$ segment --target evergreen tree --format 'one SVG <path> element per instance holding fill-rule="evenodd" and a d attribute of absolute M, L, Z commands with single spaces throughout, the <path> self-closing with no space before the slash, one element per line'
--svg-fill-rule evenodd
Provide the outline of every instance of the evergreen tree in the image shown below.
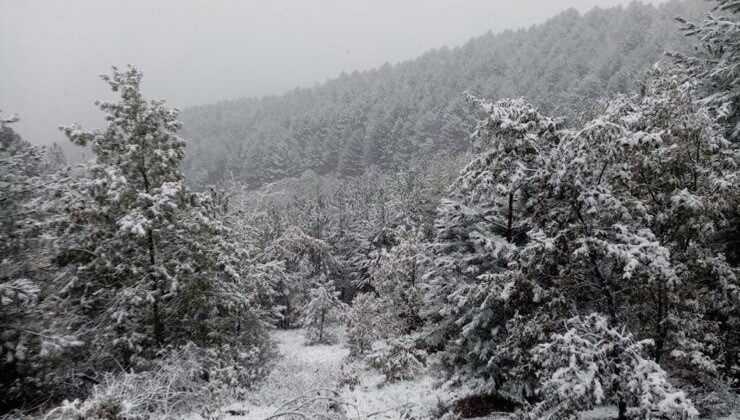
<path fill-rule="evenodd" d="M 332 317 L 335 316 L 336 312 L 343 309 L 344 305 L 339 299 L 339 294 L 333 282 L 323 275 L 316 279 L 313 286 L 309 292 L 308 302 L 304 312 L 304 327 L 306 331 L 306 343 L 310 345 L 319 344 L 329 344 L 333 342 L 334 336 L 332 332 L 328 329 L 330 325 Z"/>
<path fill-rule="evenodd" d="M 740 8 L 736 2 L 727 0 L 714 0 L 715 7 L 710 15 L 702 22 L 690 22 L 682 18 L 678 19 L 685 24 L 683 28 L 686 35 L 698 41 L 698 51 L 694 54 L 672 53 L 684 77 L 690 83 L 698 83 L 701 102 L 726 130 L 729 139 L 736 143 L 740 137 L 740 120 L 737 115 L 740 108 L 740 84 L 737 79 L 740 72 L 740 54 L 738 50 L 740 43 Z M 735 209 L 731 214 L 733 221 L 727 228 L 718 233 L 715 242 L 724 247 L 725 254 L 730 262 L 737 266 L 740 260 L 740 213 Z"/>
<path fill-rule="evenodd" d="M 398 243 L 388 250 L 381 250 L 379 257 L 370 269 L 370 284 L 377 295 L 383 318 L 378 324 L 386 333 L 380 336 L 387 336 L 391 333 L 398 334 L 407 334 L 421 327 L 421 319 L 419 314 L 421 302 L 421 278 L 423 271 L 423 261 L 424 255 L 423 238 L 418 229 L 401 227 L 397 229 L 395 233 Z"/>
<path fill-rule="evenodd" d="M 34 403 L 58 399 L 62 393 L 74 388 L 75 379 L 61 366 L 65 351 L 80 345 L 74 333 L 68 330 L 71 320 L 64 314 L 64 308 L 50 280 L 57 275 L 51 266 L 44 227 L 54 215 L 54 207 L 57 202 L 53 193 L 59 186 L 59 179 L 43 173 L 43 151 L 22 140 L 8 125 L 18 120 L 0 115 L 0 341 L 4 343 L 0 347 L 0 412 Z"/>
<path fill-rule="evenodd" d="M 520 417 L 533 420 L 546 419 L 561 419 L 576 420 L 581 418 L 580 412 L 602 405 L 619 405 L 619 419 L 625 419 L 627 404 L 638 407 L 637 417 L 644 420 L 666 418 L 684 420 L 697 417 L 698 412 L 683 392 L 678 391 L 669 383 L 666 372 L 654 361 L 644 357 L 644 347 L 649 346 L 651 341 L 638 341 L 623 328 L 610 327 L 608 319 L 597 314 L 592 314 L 587 317 L 577 317 L 566 320 L 566 331 L 552 336 L 548 342 L 539 345 L 533 349 L 533 357 L 540 366 L 540 372 L 545 379 L 542 385 L 542 400 L 527 413 Z"/>
<path fill-rule="evenodd" d="M 284 267 L 284 275 L 280 276 L 275 285 L 276 303 L 280 305 L 280 319 L 279 326 L 286 328 L 298 326 L 305 313 L 310 297 L 310 291 L 314 279 L 321 278 L 330 278 L 336 270 L 336 262 L 327 243 L 306 234 L 300 229 L 293 227 L 289 227 L 282 236 L 267 247 L 262 258 L 266 260 L 280 261 Z"/>
<path fill-rule="evenodd" d="M 105 130 L 87 132 L 74 125 L 61 129 L 74 144 L 90 147 L 97 158 L 88 178 L 82 181 L 79 196 L 68 205 L 56 259 L 61 266 L 70 268 L 70 280 L 65 286 L 67 298 L 87 321 L 81 326 L 90 346 L 90 358 L 99 368 L 110 369 L 117 365 L 135 366 L 139 360 L 155 357 L 161 349 L 191 342 L 201 347 L 217 349 L 219 357 L 233 359 L 236 381 L 249 382 L 266 353 L 265 320 L 259 307 L 256 286 L 245 272 L 250 268 L 246 251 L 237 245 L 228 226 L 213 217 L 210 196 L 191 192 L 184 185 L 179 167 L 184 155 L 184 141 L 176 135 L 180 127 L 176 111 L 165 107 L 161 101 L 144 101 L 140 91 L 142 74 L 133 67 L 122 70 L 114 69 L 112 76 L 102 76 L 113 91 L 121 95 L 121 101 L 99 103 L 109 125 Z"/>
<path fill-rule="evenodd" d="M 349 310 L 346 318 L 347 328 L 347 339 L 351 357 L 359 358 L 365 355 L 373 349 L 373 343 L 382 337 L 382 333 L 389 331 L 390 324 L 384 324 L 388 319 L 384 311 L 387 310 L 387 305 L 383 305 L 384 302 L 379 299 L 372 293 L 360 293 L 352 300 L 352 304 Z"/>
<path fill-rule="evenodd" d="M 453 186 L 452 198 L 441 207 L 431 250 L 435 263 L 429 274 L 426 307 L 428 343 L 441 348 L 440 359 L 452 381 L 470 383 L 488 393 L 497 392 L 522 397 L 548 393 L 537 374 L 540 368 L 532 357 L 535 347 L 560 333 L 563 321 L 570 313 L 604 312 L 608 327 L 615 330 L 625 326 L 641 340 L 651 340 L 644 352 L 687 392 L 702 412 L 727 410 L 728 393 L 737 367 L 738 273 L 713 243 L 718 231 L 732 224 L 732 210 L 738 207 L 738 161 L 735 145 L 725 137 L 722 123 L 696 94 L 696 83 L 687 83 L 677 73 L 654 71 L 640 95 L 614 100 L 604 114 L 575 131 L 558 129 L 557 124 L 524 107 L 485 106 L 486 117 L 472 138 L 485 140 L 489 150 L 473 161 Z M 622 415 L 630 404 L 650 404 L 616 393 Z"/>
<path fill-rule="evenodd" d="M 475 147 L 480 153 L 461 173 L 450 189 L 450 197 L 443 200 L 435 226 L 435 236 L 429 251 L 432 265 L 425 279 L 427 286 L 422 313 L 426 319 L 425 339 L 431 347 L 441 348 L 440 361 L 452 383 L 464 383 L 483 393 L 501 391 L 509 376 L 508 370 L 515 364 L 514 355 L 505 353 L 504 348 L 514 349 L 525 344 L 516 342 L 527 338 L 508 330 L 516 314 L 533 317 L 525 320 L 535 325 L 540 334 L 552 321 L 537 318 L 538 313 L 548 308 L 548 291 L 528 276 L 519 262 L 521 250 L 528 242 L 527 232 L 535 226 L 531 216 L 542 203 L 539 198 L 546 179 L 549 154 L 560 138 L 559 122 L 543 116 L 533 107 L 521 101 L 502 101 L 496 104 L 472 98 L 472 104 L 486 115 L 478 125 L 472 137 Z M 518 392 L 527 394 L 526 381 L 512 381 Z"/>
<path fill-rule="evenodd" d="M 683 30 L 686 35 L 698 39 L 699 51 L 694 55 L 675 53 L 673 55 L 686 72 L 688 76 L 701 84 L 702 103 L 720 122 L 725 124 L 729 138 L 736 142 L 740 136 L 740 120 L 738 120 L 738 110 L 740 106 L 740 84 L 738 80 L 740 73 L 740 55 L 738 51 L 740 43 L 740 6 L 735 0 L 711 0 L 715 5 L 711 14 L 702 22 L 690 22 L 683 18 L 677 19 L 684 24 Z"/>

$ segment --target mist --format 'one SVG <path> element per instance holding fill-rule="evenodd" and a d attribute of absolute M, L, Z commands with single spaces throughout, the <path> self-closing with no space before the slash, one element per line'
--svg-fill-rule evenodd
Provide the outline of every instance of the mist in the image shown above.
<path fill-rule="evenodd" d="M 739 0 L 239 0 L 0 0 L 0 420 L 137 420 L 144 419 L 321 420 L 440 419 L 740 420 L 740 152 L 740 30 Z"/>
<path fill-rule="evenodd" d="M 378 1 L 368 2 L 324 0 L 312 1 L 283 1 L 103 0 L 50 1 L 29 0 L 0 0 L 0 56 L 4 65 L 0 83 L 0 110 L 21 116 L 15 128 L 25 139 L 37 143 L 65 142 L 56 126 L 76 122 L 89 127 L 102 122 L 93 100 L 109 97 L 105 87 L 96 76 L 108 72 L 110 66 L 131 63 L 143 70 L 146 76 L 144 90 L 150 97 L 166 99 L 173 106 L 184 107 L 240 97 L 279 94 L 297 86 L 310 86 L 345 72 L 365 69 L 412 58 L 431 48 L 460 45 L 470 38 L 491 31 L 521 28 L 544 20 L 567 8 L 587 9 L 629 3 L 621 0 L 524 0 L 513 3 L 505 0 Z"/>

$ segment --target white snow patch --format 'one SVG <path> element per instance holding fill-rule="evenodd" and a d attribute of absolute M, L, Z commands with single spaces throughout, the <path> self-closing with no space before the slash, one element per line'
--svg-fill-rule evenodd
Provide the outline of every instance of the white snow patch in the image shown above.
<path fill-rule="evenodd" d="M 428 418 L 428 412 L 436 406 L 439 400 L 448 404 L 455 396 L 447 390 L 436 388 L 434 379 L 426 374 L 416 380 L 385 383 L 382 375 L 368 369 L 362 361 L 348 361 L 349 350 L 342 344 L 305 346 L 304 330 L 282 330 L 273 332 L 273 338 L 277 343 L 280 356 L 270 375 L 263 384 L 242 402 L 225 408 L 243 414 L 231 416 L 230 419 L 264 419 L 274 414 L 285 402 L 301 396 L 315 394 L 320 391 L 337 391 L 337 399 L 355 406 L 348 409 L 351 418 L 358 414 L 362 419 L 373 413 L 372 419 L 400 419 L 405 412 L 417 418 Z M 352 390 L 346 387 L 338 388 L 337 384 L 342 371 L 356 373 L 360 383 Z M 338 331 L 340 338 L 343 338 L 343 331 Z"/>

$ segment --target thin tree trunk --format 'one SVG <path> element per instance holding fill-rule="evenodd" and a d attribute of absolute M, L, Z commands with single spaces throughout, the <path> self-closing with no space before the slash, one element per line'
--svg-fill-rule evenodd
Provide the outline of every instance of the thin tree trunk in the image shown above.
<path fill-rule="evenodd" d="M 154 272 L 154 267 L 156 263 L 156 248 L 153 230 L 151 227 L 147 229 L 147 245 L 149 257 L 149 273 L 152 277 L 152 289 L 155 294 L 159 293 L 160 284 Z M 155 295 L 152 305 L 152 311 L 154 335 L 155 342 L 161 344 L 163 340 L 163 326 L 160 317 L 158 301 L 158 296 Z M 139 170 L 142 176 L 145 192 L 149 195 L 151 187 L 149 179 L 145 168 L 146 166 L 142 156 L 142 162 Z"/>
<path fill-rule="evenodd" d="M 323 332 L 325 317 L 325 312 L 322 308 L 320 319 L 319 332 L 319 342 L 323 342 Z"/>
<path fill-rule="evenodd" d="M 512 230 L 513 222 L 513 192 L 510 192 L 508 198 L 508 213 L 507 230 L 507 234 L 506 238 L 509 243 L 511 243 L 513 239 L 513 228 Z"/>
<path fill-rule="evenodd" d="M 664 284 L 660 283 L 658 287 L 656 326 L 656 336 L 654 340 L 655 342 L 654 359 L 656 363 L 660 363 L 664 352 L 665 340 L 667 334 L 667 330 L 665 322 L 667 305 L 666 298 L 666 292 Z"/>
<path fill-rule="evenodd" d="M 618 416 L 617 420 L 627 420 L 627 405 L 623 397 L 620 397 L 619 401 L 618 402 Z"/>

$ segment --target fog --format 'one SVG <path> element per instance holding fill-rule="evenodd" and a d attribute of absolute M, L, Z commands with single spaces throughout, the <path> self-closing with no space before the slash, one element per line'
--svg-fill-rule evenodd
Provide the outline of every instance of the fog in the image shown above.
<path fill-rule="evenodd" d="M 0 53 L 2 69 L 0 80 L 0 110 L 20 115 L 21 121 L 14 126 L 24 138 L 41 144 L 62 140 L 57 125 L 78 122 L 87 126 L 99 124 L 100 114 L 93 104 L 94 99 L 107 97 L 106 87 L 97 77 L 112 65 L 132 63 L 145 72 L 145 91 L 150 97 L 167 99 L 170 104 L 181 107 L 240 97 L 281 93 L 295 86 L 309 86 L 346 71 L 370 68 L 384 63 L 409 59 L 433 47 L 458 45 L 483 32 L 524 27 L 544 20 L 569 7 L 585 10 L 595 6 L 606 7 L 628 2 L 616 0 L 524 0 L 513 2 L 506 0 L 378 0 L 374 1 L 304 0 L 197 1 L 191 0 L 76 0 L 72 1 L 0 0 Z"/>
<path fill-rule="evenodd" d="M 0 0 L 0 419 L 194 419 L 271 420 L 484 419 L 627 419 L 740 420 L 740 182 L 740 41 L 740 0 Z"/>

